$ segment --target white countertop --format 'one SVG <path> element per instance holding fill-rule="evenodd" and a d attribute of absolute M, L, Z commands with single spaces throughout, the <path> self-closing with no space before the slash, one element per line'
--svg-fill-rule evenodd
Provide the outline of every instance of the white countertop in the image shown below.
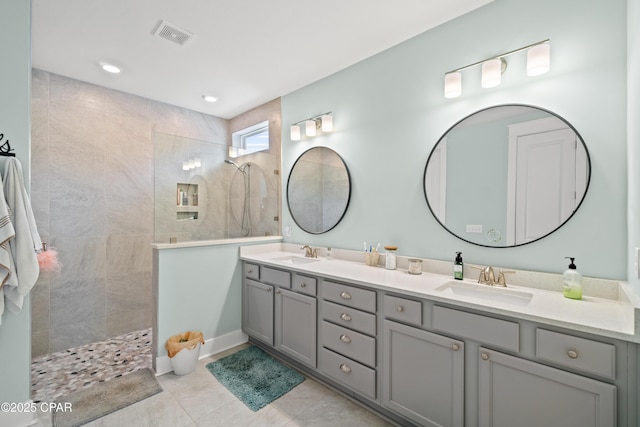
<path fill-rule="evenodd" d="M 387 270 L 381 266 L 373 267 L 365 265 L 363 254 L 353 251 L 333 250 L 340 253 L 340 259 L 319 257 L 317 262 L 295 264 L 281 259 L 290 256 L 303 257 L 298 245 L 279 243 L 240 247 L 240 259 L 335 280 L 348 282 L 374 289 L 400 293 L 406 295 L 536 322 L 623 340 L 640 343 L 640 334 L 636 330 L 635 313 L 640 311 L 638 297 L 630 291 L 629 284 L 610 281 L 620 288 L 606 297 L 584 295 L 582 300 L 565 299 L 560 291 L 542 289 L 533 282 L 528 286 L 517 286 L 509 284 L 507 288 L 490 288 L 486 291 L 511 294 L 525 293 L 533 296 L 526 305 L 516 304 L 496 298 L 480 298 L 455 294 L 450 290 L 440 290 L 449 282 L 460 283 L 464 286 L 489 287 L 472 280 L 454 281 L 452 276 L 425 271 L 420 275 L 412 275 L 405 269 Z M 535 281 L 536 273 L 526 272 L 527 280 Z M 551 275 L 540 272 L 541 280 Z M 400 268 L 403 263 L 398 261 Z"/>

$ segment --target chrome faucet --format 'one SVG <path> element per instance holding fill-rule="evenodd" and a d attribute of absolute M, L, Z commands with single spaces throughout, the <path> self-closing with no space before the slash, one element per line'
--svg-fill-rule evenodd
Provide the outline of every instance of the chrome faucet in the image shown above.
<path fill-rule="evenodd" d="M 489 266 L 483 267 L 479 267 L 473 266 L 472 267 L 481 270 L 478 279 L 478 283 L 485 284 L 490 286 L 503 287 L 507 287 L 506 281 L 505 274 L 515 274 L 515 271 L 511 270 L 505 270 L 499 269 L 498 275 L 497 279 L 496 279 L 493 267 Z"/>
<path fill-rule="evenodd" d="M 317 258 L 317 254 L 318 248 L 313 248 L 308 245 L 306 245 L 300 248 L 305 250 L 305 257 L 310 258 Z"/>

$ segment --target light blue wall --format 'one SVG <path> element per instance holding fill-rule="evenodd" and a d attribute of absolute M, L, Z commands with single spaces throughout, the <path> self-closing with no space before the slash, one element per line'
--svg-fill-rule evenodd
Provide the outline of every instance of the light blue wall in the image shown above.
<path fill-rule="evenodd" d="M 637 76 L 640 76 L 640 0 L 628 0 L 628 27 L 629 31 L 628 40 L 628 108 L 627 112 L 628 128 L 628 154 L 627 158 L 629 190 L 628 197 L 629 210 L 628 227 L 628 252 L 629 256 L 628 269 L 629 281 L 640 294 L 640 280 L 634 269 L 634 248 L 640 248 L 640 166 L 640 119 L 640 80 Z"/>
<path fill-rule="evenodd" d="M 30 2 L 22 0 L 1 0 L 0 5 L 0 27 L 5 36 L 0 38 L 0 51 L 2 55 L 2 64 L 0 74 L 0 131 L 5 137 L 1 143 L 8 139 L 22 164 L 27 185 L 29 181 L 30 127 L 30 83 L 31 75 L 30 52 Z M 15 315 L 5 310 L 0 327 L 0 402 L 27 402 L 30 397 L 30 303 L 28 297 L 20 314 Z"/>
<path fill-rule="evenodd" d="M 239 244 L 156 250 L 157 260 L 158 284 L 157 296 L 159 316 L 157 324 L 157 357 L 167 356 L 164 346 L 170 336 L 191 330 L 202 331 L 205 339 L 218 337 L 241 329 L 241 263 L 239 259 Z"/>
<path fill-rule="evenodd" d="M 492 3 L 282 98 L 283 128 L 287 130 L 290 124 L 326 111 L 333 111 L 335 133 L 297 142 L 289 141 L 287 132 L 283 133 L 283 186 L 296 157 L 313 145 L 327 145 L 342 155 L 352 174 L 353 189 L 350 207 L 342 223 L 325 235 L 309 235 L 296 227 L 285 205 L 283 209 L 283 226 L 292 225 L 292 235 L 287 241 L 354 249 L 362 248 L 362 240 L 399 245 L 399 254 L 453 261 L 455 251 L 462 251 L 466 262 L 561 273 L 566 267 L 564 256 L 574 256 L 580 270 L 587 276 L 624 279 L 627 275 L 626 70 L 626 1 L 590 0 L 588 7 L 580 0 L 555 1 L 497 0 Z M 487 249 L 458 240 L 440 227 L 429 211 L 423 196 L 422 175 L 429 153 L 442 134 L 460 119 L 479 109 L 503 103 L 520 103 L 543 107 L 560 115 L 574 126 L 584 139 L 592 158 L 592 177 L 590 189 L 580 210 L 561 230 L 539 242 L 517 248 Z M 493 89 L 480 89 L 479 67 L 463 72 L 463 96 L 450 101 L 443 97 L 443 77 L 445 72 L 547 38 L 551 39 L 552 63 L 550 72 L 538 78 L 525 77 L 525 54 L 512 56 L 501 86 Z"/>

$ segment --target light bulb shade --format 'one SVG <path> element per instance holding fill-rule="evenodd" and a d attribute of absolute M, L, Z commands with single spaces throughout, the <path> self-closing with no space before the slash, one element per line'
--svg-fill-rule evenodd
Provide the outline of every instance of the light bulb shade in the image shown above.
<path fill-rule="evenodd" d="M 321 128 L 323 132 L 331 132 L 333 129 L 333 125 L 332 116 L 328 114 L 321 116 Z"/>
<path fill-rule="evenodd" d="M 299 141 L 301 137 L 301 130 L 299 125 L 292 125 L 290 129 L 290 139 L 293 141 Z"/>
<path fill-rule="evenodd" d="M 544 43 L 531 47 L 527 52 L 527 76 L 536 76 L 541 75 L 549 71 L 550 67 L 550 43 Z"/>
<path fill-rule="evenodd" d="M 190 169 L 194 169 L 195 167 L 195 160 L 193 159 L 189 159 L 188 164 L 188 168 Z"/>
<path fill-rule="evenodd" d="M 485 61 L 482 65 L 482 75 L 481 84 L 483 88 L 490 88 L 498 86 L 501 82 L 502 66 L 502 61 L 498 58 Z"/>
<path fill-rule="evenodd" d="M 462 92 L 461 87 L 461 76 L 462 78 L 461 72 L 453 72 L 451 73 L 445 74 L 444 93 L 445 98 L 454 98 L 460 96 Z"/>
<path fill-rule="evenodd" d="M 305 121 L 305 135 L 310 137 L 315 136 L 316 136 L 316 124 L 315 120 L 309 120 Z"/>
<path fill-rule="evenodd" d="M 184 161 L 182 165 L 182 169 L 185 170 L 189 170 L 189 165 L 188 161 Z"/>
<path fill-rule="evenodd" d="M 194 162 L 195 167 L 201 167 L 201 160 L 200 158 L 196 158 L 195 157 Z"/>

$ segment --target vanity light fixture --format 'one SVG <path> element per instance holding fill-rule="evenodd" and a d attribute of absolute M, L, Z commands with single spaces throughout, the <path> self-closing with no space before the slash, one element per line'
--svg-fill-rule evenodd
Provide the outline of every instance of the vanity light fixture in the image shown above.
<path fill-rule="evenodd" d="M 293 141 L 299 141 L 301 138 L 301 125 L 304 124 L 305 132 L 305 136 L 310 137 L 318 136 L 318 129 L 323 133 L 327 133 L 333 131 L 333 120 L 331 112 L 327 112 L 295 123 L 290 128 L 290 139 Z"/>
<path fill-rule="evenodd" d="M 498 86 L 501 82 L 501 76 L 505 71 L 507 67 L 506 57 L 513 54 L 527 50 L 527 76 L 539 76 L 550 70 L 550 39 L 541 41 L 489 58 L 468 65 L 445 73 L 444 86 L 444 94 L 445 98 L 455 98 L 461 95 L 462 91 L 462 71 L 481 65 L 482 69 L 482 73 L 481 84 L 483 88 L 490 88 Z"/>

